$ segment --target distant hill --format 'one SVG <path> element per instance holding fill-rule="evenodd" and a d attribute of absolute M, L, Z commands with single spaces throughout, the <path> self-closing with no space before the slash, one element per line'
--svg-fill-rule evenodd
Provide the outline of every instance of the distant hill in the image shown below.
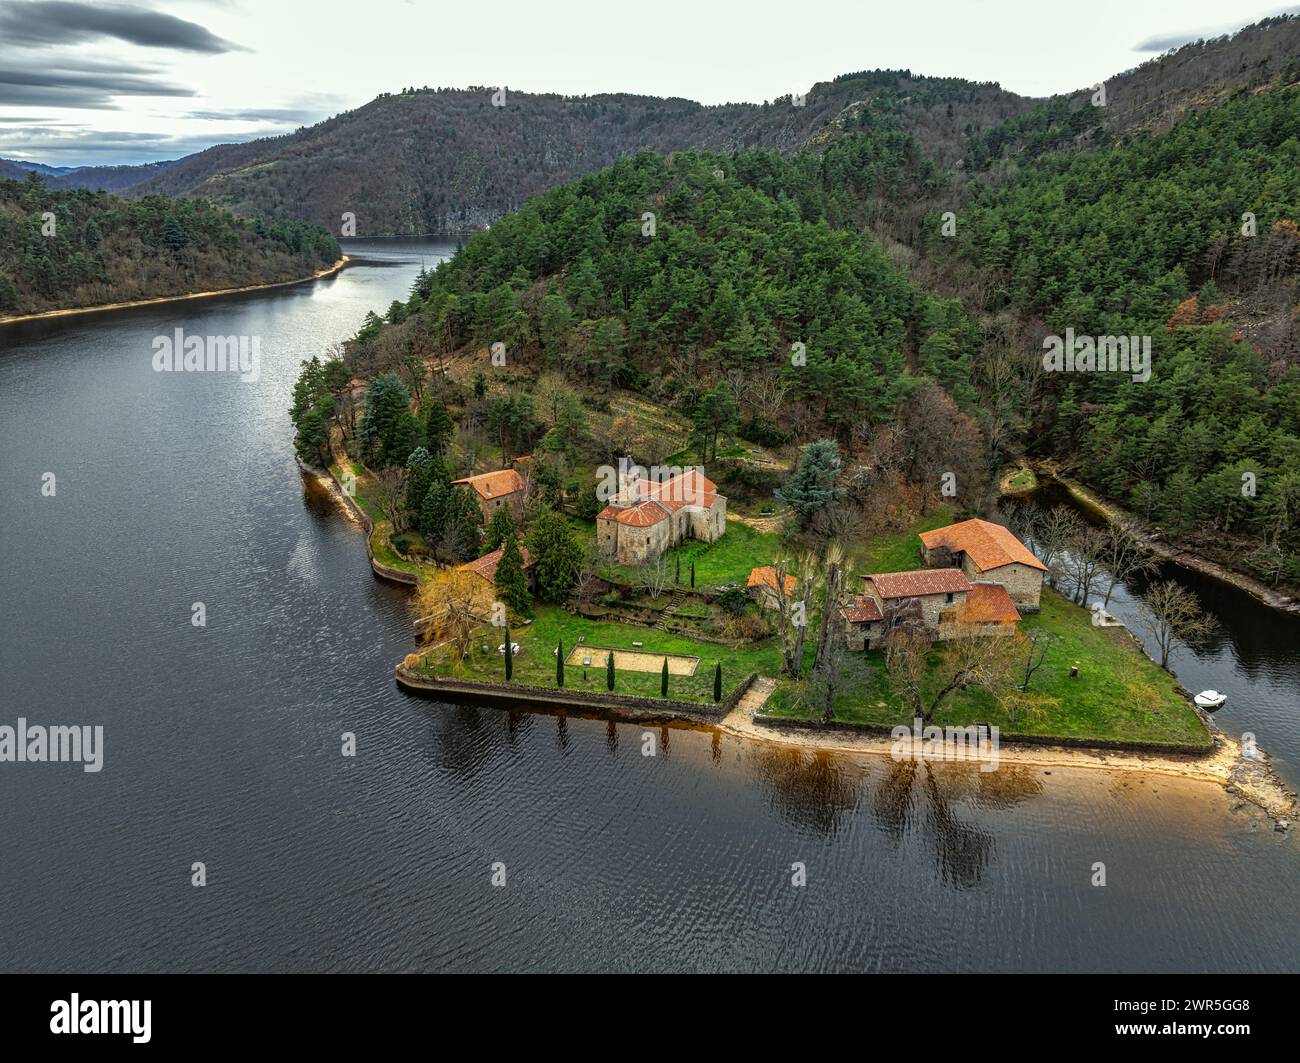
<path fill-rule="evenodd" d="M 1300 62 L 1300 17 L 1278 16 L 1247 27 L 1232 35 L 1193 42 L 1105 80 L 1103 105 L 1094 105 L 1092 86 L 1069 95 L 1054 96 L 1002 125 L 973 136 L 966 148 L 964 164 L 967 169 L 981 170 L 1004 158 L 1086 149 L 1141 133 L 1163 133 L 1188 113 L 1217 106 L 1234 94 L 1295 81 Z"/>
<path fill-rule="evenodd" d="M 505 107 L 493 106 L 491 89 L 421 89 L 386 96 L 292 135 L 212 148 L 181 160 L 131 188 L 128 194 L 202 195 L 239 213 L 316 222 L 337 234 L 344 211 L 356 214 L 357 236 L 458 232 L 482 228 L 537 193 L 646 149 L 662 155 L 690 148 L 722 152 L 769 147 L 784 152 L 820 148 L 884 115 L 896 116 L 901 127 L 938 158 L 956 157 L 968 131 L 989 128 L 1032 108 L 1036 102 L 990 84 L 914 76 L 908 71 L 876 71 L 845 76 L 813 86 L 805 99 L 707 107 L 687 100 L 620 94 L 575 98 L 507 91 Z"/>
<path fill-rule="evenodd" d="M 101 193 L 75 189 L 49 189 L 26 173 L 23 181 L 0 179 L 0 317 L 298 279 L 338 260 L 338 242 L 320 228 L 296 222 L 260 223 L 237 218 L 203 200 L 167 200 L 155 196 L 132 202 Z M 55 214 L 53 234 L 43 232 L 46 211 Z"/>

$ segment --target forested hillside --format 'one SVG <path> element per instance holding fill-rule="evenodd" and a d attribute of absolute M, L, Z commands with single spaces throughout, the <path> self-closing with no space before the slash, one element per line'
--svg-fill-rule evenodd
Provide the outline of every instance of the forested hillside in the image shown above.
<path fill-rule="evenodd" d="M 240 219 L 201 200 L 147 198 L 136 202 L 85 190 L 47 190 L 38 174 L 21 181 L 0 180 L 0 315 L 14 315 L 298 279 L 336 261 L 341 251 L 333 237 L 317 227 L 295 222 L 264 223 Z"/>
<path fill-rule="evenodd" d="M 902 70 L 847 75 L 812 87 L 805 99 L 707 107 L 691 101 L 622 94 L 572 98 L 507 91 L 504 107 L 493 106 L 491 89 L 413 89 L 380 97 L 366 105 L 289 136 L 216 147 L 181 160 L 135 187 L 130 194 L 201 195 L 244 214 L 312 221 L 338 232 L 343 211 L 355 213 L 358 236 L 462 232 L 481 228 L 543 190 L 597 170 L 644 149 L 662 154 L 690 148 L 727 152 L 765 147 L 785 152 L 828 145 L 869 117 L 895 116 L 901 128 L 938 157 L 955 157 L 968 130 L 989 128 L 1032 107 L 1034 102 L 993 85 L 948 78 L 923 78 Z"/>
<path fill-rule="evenodd" d="M 927 224 L 927 252 L 973 311 L 988 316 L 1015 314 L 1022 325 L 1018 370 L 983 372 L 988 407 L 1015 422 L 1007 439 L 1027 444 L 1033 454 L 1060 458 L 1078 476 L 1122 504 L 1210 551 L 1235 548 L 1224 535 L 1245 535 L 1248 567 L 1267 580 L 1300 574 L 1300 264 L 1300 85 L 1238 95 L 1216 109 L 1195 113 L 1165 133 L 1090 152 L 1037 159 L 1006 181 L 968 184 L 955 239 L 944 239 L 938 215 Z M 1151 380 L 1137 383 L 1123 373 L 1043 373 L 1040 360 L 1043 335 L 1064 335 L 1067 329 L 1086 336 L 1150 336 Z M 1012 411 L 1031 411 L 1022 423 Z"/>

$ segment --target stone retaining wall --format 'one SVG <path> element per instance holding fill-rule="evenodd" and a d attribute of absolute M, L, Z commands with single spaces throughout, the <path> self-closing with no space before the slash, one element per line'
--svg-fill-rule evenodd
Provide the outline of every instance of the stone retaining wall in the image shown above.
<path fill-rule="evenodd" d="M 682 719 L 699 722 L 715 722 L 730 712 L 756 679 L 756 673 L 751 673 L 729 694 L 718 703 L 691 703 L 648 697 L 516 684 L 453 679 L 416 674 L 400 664 L 395 670 L 396 680 L 403 688 L 425 696 L 448 699 L 469 698 L 509 704 L 526 703 L 578 710 L 618 719 L 649 721 Z"/>
<path fill-rule="evenodd" d="M 343 487 L 331 469 L 321 469 L 311 465 L 298 458 L 297 462 L 301 470 L 315 476 L 327 478 L 334 484 L 337 495 L 344 505 L 357 519 L 365 531 L 365 539 L 368 558 L 375 575 L 382 579 L 410 587 L 416 586 L 418 581 L 414 574 L 393 568 L 377 561 L 374 555 L 371 540 L 374 530 L 374 523 L 367 513 Z"/>
<path fill-rule="evenodd" d="M 1025 745 L 1114 750 L 1158 754 L 1204 756 L 1214 752 L 1213 739 L 1208 746 L 1151 743 L 1096 739 L 1065 736 L 1008 735 L 999 733 L 999 744 L 1008 746 Z M 894 725 L 843 722 L 836 720 L 823 724 L 805 720 L 771 716 L 760 712 L 753 716 L 755 723 L 779 729 L 814 732 L 833 730 L 889 737 Z M 963 726 L 981 726 L 977 723 Z"/>

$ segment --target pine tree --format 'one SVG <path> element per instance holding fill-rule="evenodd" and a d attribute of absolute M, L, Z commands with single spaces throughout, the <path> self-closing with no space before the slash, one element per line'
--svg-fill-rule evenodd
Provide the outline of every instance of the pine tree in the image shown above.
<path fill-rule="evenodd" d="M 613 654 L 610 651 L 607 655 L 606 674 L 607 689 L 612 692 L 615 688 L 615 666 Z"/>
<path fill-rule="evenodd" d="M 532 617 L 531 598 L 527 578 L 523 570 L 522 555 L 517 538 L 511 536 L 503 544 L 501 557 L 497 565 L 495 577 L 495 585 L 504 600 L 517 615 L 527 618 Z"/>
<path fill-rule="evenodd" d="M 665 656 L 663 663 L 661 673 L 661 697 L 668 698 L 669 673 L 668 660 Z"/>
<path fill-rule="evenodd" d="M 444 454 L 454 434 L 455 426 L 445 406 L 441 403 L 430 399 L 424 427 L 425 443 L 431 453 L 440 456 Z"/>

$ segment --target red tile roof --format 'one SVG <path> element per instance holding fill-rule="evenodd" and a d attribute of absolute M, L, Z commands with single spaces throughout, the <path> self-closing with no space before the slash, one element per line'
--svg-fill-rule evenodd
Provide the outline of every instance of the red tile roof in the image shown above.
<path fill-rule="evenodd" d="M 777 586 L 776 572 L 774 566 L 763 566 L 752 569 L 749 575 L 747 585 L 751 588 L 758 586 L 763 586 L 775 591 Z M 793 595 L 798 582 L 795 576 L 786 573 L 785 580 L 785 594 L 789 596 Z"/>
<path fill-rule="evenodd" d="M 1021 617 L 1005 588 L 1000 584 L 985 582 L 976 582 L 972 584 L 963 609 L 956 619 L 963 623 L 1017 623 Z"/>
<path fill-rule="evenodd" d="M 1036 569 L 1046 571 L 1046 567 L 1033 554 L 1030 550 L 1005 527 L 982 519 L 972 519 L 931 531 L 919 533 L 919 537 L 927 550 L 943 546 L 955 553 L 964 552 L 970 557 L 977 570 L 982 572 L 1017 562 Z"/>
<path fill-rule="evenodd" d="M 960 569 L 950 568 L 926 569 L 905 572 L 873 574 L 863 577 L 873 583 L 877 592 L 882 599 L 913 597 L 969 591 L 972 586 Z"/>
<path fill-rule="evenodd" d="M 870 595 L 864 593 L 855 596 L 849 604 L 841 610 L 842 614 L 847 621 L 851 623 L 873 622 L 882 620 L 883 616 L 876 602 Z"/>
<path fill-rule="evenodd" d="M 609 505 L 596 516 L 598 520 L 612 520 L 631 527 L 650 527 L 685 508 L 710 508 L 721 497 L 717 492 L 716 484 L 703 475 L 699 469 L 691 468 L 680 475 L 663 481 L 637 479 L 637 495 L 640 500 L 636 505 L 625 507 Z"/>
<path fill-rule="evenodd" d="M 471 572 L 482 577 L 488 582 L 494 584 L 497 568 L 503 554 L 503 546 L 477 559 L 458 566 L 460 568 Z M 530 554 L 526 547 L 520 547 L 523 560 L 523 568 L 527 569 L 532 565 Z"/>
<path fill-rule="evenodd" d="M 667 518 L 671 514 L 663 505 L 656 501 L 654 502 L 644 502 L 629 508 L 621 508 L 614 506 L 608 506 L 598 514 L 597 519 L 613 520 L 624 525 L 635 527 L 649 527 Z"/>
<path fill-rule="evenodd" d="M 524 479 L 513 469 L 496 471 L 460 479 L 453 481 L 454 484 L 469 484 L 483 499 L 492 499 L 524 490 Z"/>

